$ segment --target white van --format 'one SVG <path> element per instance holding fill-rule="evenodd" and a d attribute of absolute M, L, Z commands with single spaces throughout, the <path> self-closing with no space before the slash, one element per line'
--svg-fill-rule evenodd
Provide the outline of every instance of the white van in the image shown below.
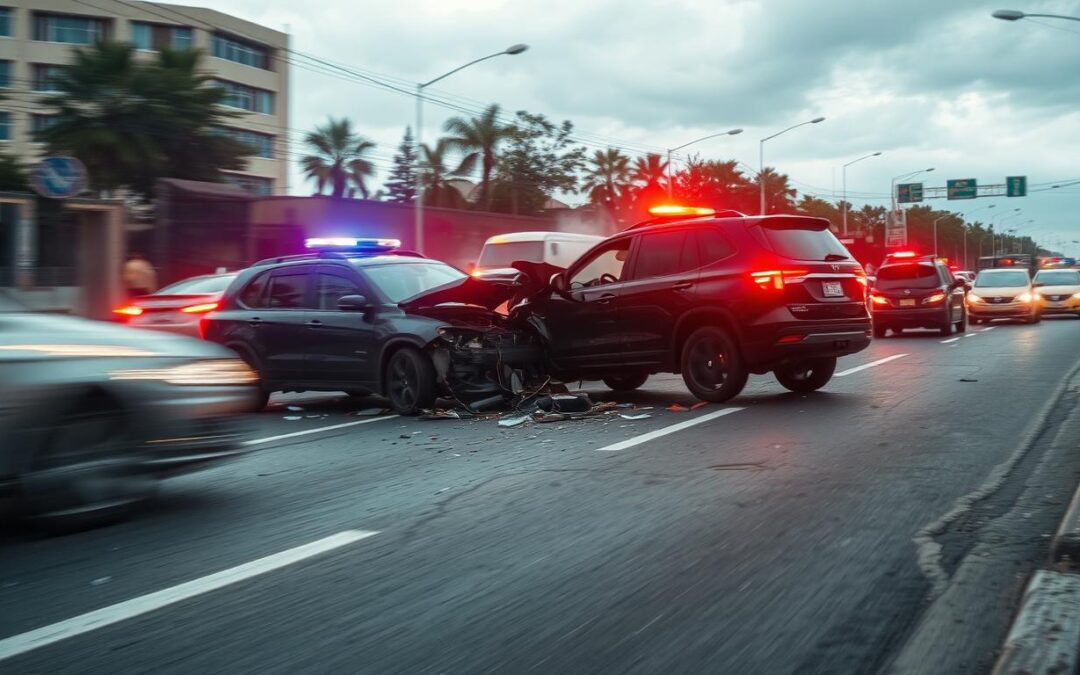
<path fill-rule="evenodd" d="M 542 231 L 509 233 L 491 237 L 485 243 L 472 274 L 480 276 L 489 271 L 508 269 L 514 261 L 544 262 L 559 267 L 566 268 L 592 247 L 605 238 L 598 236 L 571 233 Z"/>

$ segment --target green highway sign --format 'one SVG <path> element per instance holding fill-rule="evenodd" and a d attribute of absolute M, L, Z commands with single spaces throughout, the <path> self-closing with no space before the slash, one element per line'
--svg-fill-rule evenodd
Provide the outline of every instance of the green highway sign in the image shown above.
<path fill-rule="evenodd" d="M 904 203 L 921 202 L 923 199 L 923 183 L 909 183 L 907 184 L 901 184 L 897 185 L 897 199 L 898 203 Z"/>
<path fill-rule="evenodd" d="M 975 199 L 977 195 L 977 183 L 976 179 L 953 179 L 947 181 L 947 199 Z"/>
<path fill-rule="evenodd" d="M 1022 197 L 1026 196 L 1026 176 L 1011 176 L 1006 178 L 1007 197 Z"/>

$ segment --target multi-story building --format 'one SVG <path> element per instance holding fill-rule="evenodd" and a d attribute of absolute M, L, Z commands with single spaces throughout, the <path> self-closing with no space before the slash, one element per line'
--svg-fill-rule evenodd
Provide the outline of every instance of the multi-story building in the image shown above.
<path fill-rule="evenodd" d="M 41 97 L 49 93 L 53 76 L 73 59 L 74 50 L 101 41 L 131 42 L 147 58 L 162 48 L 203 50 L 203 69 L 228 92 L 224 104 L 240 113 L 222 130 L 256 149 L 244 171 L 227 172 L 226 179 L 260 195 L 287 194 L 288 171 L 288 35 L 211 9 L 132 0 L 0 0 L 0 125 L 0 152 L 8 152 L 24 163 L 35 160 L 43 149 L 33 135 L 50 124 L 50 117 L 40 104 Z"/>

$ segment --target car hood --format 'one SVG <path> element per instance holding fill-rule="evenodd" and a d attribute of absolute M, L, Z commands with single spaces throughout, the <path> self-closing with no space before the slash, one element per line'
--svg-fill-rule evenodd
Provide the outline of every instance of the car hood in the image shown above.
<path fill-rule="evenodd" d="M 1042 295 L 1070 295 L 1080 292 L 1080 285 L 1059 285 L 1055 286 L 1042 286 L 1035 289 Z"/>
<path fill-rule="evenodd" d="M 159 356 L 185 358 L 217 358 L 235 356 L 232 352 L 218 345 L 191 338 L 160 332 L 131 328 L 114 324 L 66 316 L 31 313 L 0 314 L 0 357 L 4 354 L 66 356 L 89 356 L 116 357 Z"/>
<path fill-rule="evenodd" d="M 1013 297 L 1032 290 L 1027 287 L 973 287 L 971 292 L 980 297 L 991 296 Z"/>
<path fill-rule="evenodd" d="M 519 261 L 512 264 L 513 270 L 500 270 L 480 276 L 469 276 L 435 288 L 402 301 L 399 305 L 404 311 L 415 311 L 445 305 L 479 307 L 492 311 L 504 303 L 540 293 L 547 289 L 551 276 L 564 269 L 547 263 Z"/>

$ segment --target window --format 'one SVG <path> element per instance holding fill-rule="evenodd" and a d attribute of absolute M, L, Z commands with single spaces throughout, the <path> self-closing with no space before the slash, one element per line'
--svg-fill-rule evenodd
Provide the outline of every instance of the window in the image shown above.
<path fill-rule="evenodd" d="M 682 271 L 681 260 L 687 237 L 687 232 L 683 230 L 644 235 L 638 249 L 638 255 L 633 278 L 642 279 L 675 274 Z"/>
<path fill-rule="evenodd" d="M 997 287 L 1026 287 L 1030 281 L 1027 272 L 1023 271 L 983 271 L 978 274 L 974 285 L 976 288 Z M 880 274 L 878 278 L 880 281 Z"/>
<path fill-rule="evenodd" d="M 343 296 L 361 294 L 355 282 L 341 275 L 329 272 L 320 272 L 318 276 L 319 280 L 318 290 L 317 307 L 324 310 L 335 310 L 339 299 Z"/>
<path fill-rule="evenodd" d="M 60 65 L 48 64 L 32 64 L 32 87 L 34 92 L 57 92 L 59 89 L 56 84 L 56 80 L 61 76 L 64 71 L 65 67 Z"/>
<path fill-rule="evenodd" d="M 612 283 L 621 280 L 623 270 L 629 251 L 630 239 L 626 238 L 593 255 L 586 264 L 577 271 L 570 280 L 569 287 L 573 290 Z"/>
<path fill-rule="evenodd" d="M 224 80 L 215 80 L 214 84 L 225 90 L 225 94 L 220 103 L 226 106 L 264 114 L 273 114 L 273 93 L 268 91 Z"/>
<path fill-rule="evenodd" d="M 189 50 L 193 48 L 193 30 L 189 27 L 174 27 L 171 34 L 170 45 L 173 50 Z"/>
<path fill-rule="evenodd" d="M 212 37 L 211 52 L 212 56 L 263 69 L 270 69 L 269 49 L 251 42 L 244 41 L 216 32 Z"/>
<path fill-rule="evenodd" d="M 283 309 L 302 308 L 307 307 L 306 296 L 307 290 L 308 274 L 304 272 L 280 271 L 273 274 L 270 281 L 268 304 L 269 308 L 279 308 Z"/>
<path fill-rule="evenodd" d="M 223 174 L 227 183 L 238 186 L 246 191 L 258 196 L 268 196 L 273 194 L 273 179 L 255 176 L 244 176 L 232 174 Z"/>
<path fill-rule="evenodd" d="M 141 50 L 148 50 L 152 49 L 152 27 L 149 23 L 136 22 L 132 22 L 131 27 L 132 40 L 131 41 L 134 47 Z"/>
<path fill-rule="evenodd" d="M 942 283 L 938 270 L 935 265 L 928 263 L 887 265 L 879 269 L 874 286 L 882 290 L 892 290 L 904 288 L 912 288 L 929 289 L 939 287 Z"/>
<path fill-rule="evenodd" d="M 132 21 L 131 26 L 132 43 L 137 49 L 157 51 L 168 48 L 176 50 L 186 50 L 192 48 L 192 28 L 184 26 L 174 26 Z"/>
<path fill-rule="evenodd" d="M 11 69 L 12 61 L 0 60 L 0 88 L 9 88 L 11 85 Z"/>
<path fill-rule="evenodd" d="M 1036 274 L 1034 281 L 1038 284 L 1049 286 L 1057 286 L 1080 285 L 1080 272 L 1069 270 L 1056 270 L 1052 271 L 1041 271 Z"/>
<path fill-rule="evenodd" d="M 249 146 L 253 149 L 253 156 L 269 159 L 273 159 L 274 153 L 273 154 L 274 137 L 271 135 L 245 130 L 233 130 L 231 136 L 236 140 Z"/>
<path fill-rule="evenodd" d="M 266 307 L 264 293 L 268 281 L 271 273 L 267 272 L 259 275 L 248 284 L 239 295 L 238 300 L 242 306 L 253 309 Z"/>
<path fill-rule="evenodd" d="M 413 262 L 363 266 L 363 272 L 372 284 L 386 296 L 390 302 L 399 303 L 407 299 L 449 283 L 465 279 L 466 275 L 451 266 L 435 261 L 425 261 L 421 262 Z"/>
<path fill-rule="evenodd" d="M 0 112 L 0 140 L 6 141 L 11 140 L 11 112 Z"/>
<path fill-rule="evenodd" d="M 89 45 L 106 40 L 107 20 L 91 17 L 53 14 L 35 13 L 33 40 L 72 44 Z"/>
<path fill-rule="evenodd" d="M 808 227 L 796 219 L 780 219 L 774 224 L 763 224 L 760 229 L 771 249 L 781 256 L 792 259 L 801 260 L 850 260 L 848 252 L 836 237 L 827 229 L 816 229 L 811 222 Z"/>
<path fill-rule="evenodd" d="M 10 8 L 4 7 L 0 9 L 0 37 L 13 37 L 13 26 L 12 9 Z"/>
<path fill-rule="evenodd" d="M 711 228 L 698 230 L 696 233 L 699 244 L 702 264 L 707 265 L 725 258 L 734 253 L 735 249 L 720 232 L 714 229 Z"/>
<path fill-rule="evenodd" d="M 477 264 L 478 268 L 509 268 L 513 262 L 522 261 L 544 262 L 543 241 L 523 241 L 495 243 L 488 243 L 484 245 Z"/>
<path fill-rule="evenodd" d="M 57 120 L 55 115 L 33 114 L 31 120 L 31 130 L 33 134 L 38 134 L 43 132 L 50 128 L 55 124 Z"/>

